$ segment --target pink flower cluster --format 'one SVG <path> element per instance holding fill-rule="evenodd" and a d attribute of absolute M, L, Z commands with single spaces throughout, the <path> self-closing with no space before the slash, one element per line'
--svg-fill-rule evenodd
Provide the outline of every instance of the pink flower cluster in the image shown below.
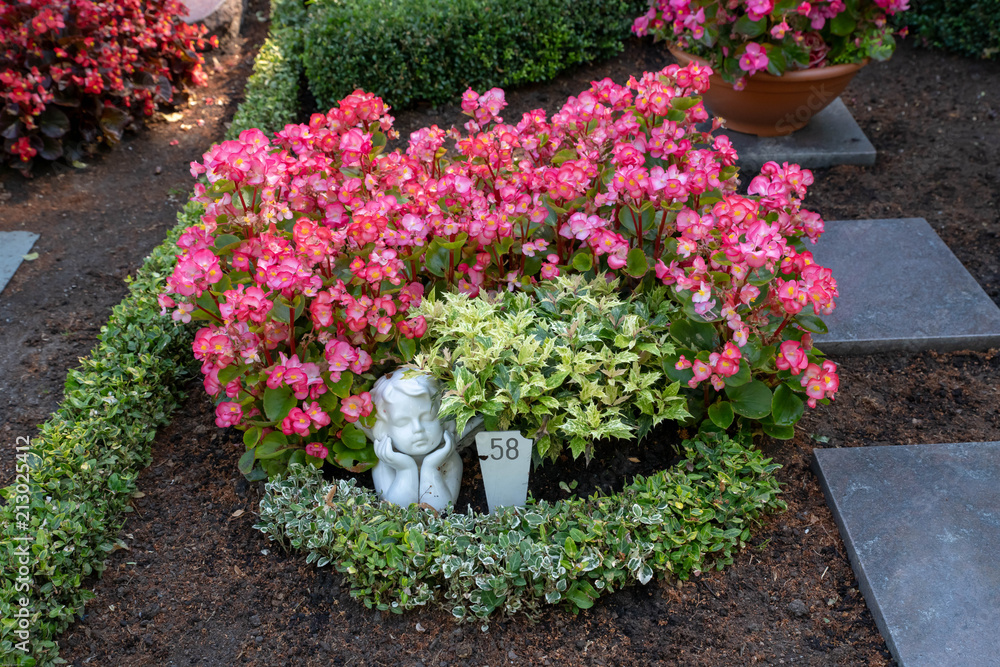
<path fill-rule="evenodd" d="M 787 340 L 781 344 L 776 361 L 777 368 L 781 370 L 787 370 L 794 376 L 801 376 L 800 383 L 806 393 L 808 407 L 816 407 L 818 401 L 827 398 L 832 398 L 839 388 L 839 378 L 836 372 L 836 365 L 828 360 L 823 360 L 821 364 L 811 363 L 806 352 L 799 341 Z"/>
<path fill-rule="evenodd" d="M 736 154 L 728 140 L 695 128 L 708 117 L 697 95 L 707 89 L 711 69 L 694 63 L 685 68 L 671 66 L 620 86 L 605 78 L 570 100 L 550 120 L 542 110 L 525 113 L 517 124 L 503 123 L 504 94 L 500 89 L 463 95 L 462 107 L 471 118 L 464 133 L 432 127 L 412 133 L 406 152 L 382 150 L 393 120 L 379 97 L 357 91 L 326 114 L 314 114 L 308 124 L 288 125 L 271 140 L 256 129 L 213 147 L 191 170 L 210 184 L 196 186 L 196 200 L 206 206 L 202 220 L 180 236 L 178 262 L 159 303 L 182 322 L 193 317 L 208 321 L 193 343 L 210 395 L 228 398 L 217 411 L 218 424 L 283 434 L 292 448 L 342 453 L 341 431 L 348 423 L 371 423 L 372 404 L 367 389 L 387 364 L 407 359 L 428 323 L 409 314 L 431 285 L 475 295 L 551 278 L 583 262 L 597 271 L 619 272 L 633 286 L 648 273 L 666 285 L 705 322 L 717 322 L 723 334 L 720 348 L 696 363 L 695 376 L 714 385 L 740 370 L 741 349 L 753 335 L 777 338 L 807 303 L 819 312 L 832 310 L 837 285 L 800 247 L 799 237 L 814 240 L 823 230 L 822 219 L 800 207 L 812 174 L 793 165 L 768 164 L 744 196 L 736 194 Z M 762 298 L 760 285 L 781 281 Z M 443 149 L 450 137 L 456 144 L 450 158 Z"/>
<path fill-rule="evenodd" d="M 844 0 L 810 0 L 797 3 L 772 0 L 650 0 L 649 10 L 634 21 L 633 30 L 637 35 L 653 34 L 707 60 L 720 75 L 740 90 L 745 84 L 744 78 L 769 69 L 779 75 L 787 69 L 819 67 L 824 65 L 832 48 L 837 62 L 860 62 L 867 58 L 886 59 L 893 49 L 892 29 L 886 17 L 908 9 L 908 0 L 860 0 L 848 7 Z M 850 39 L 844 40 L 842 32 L 833 33 L 833 20 L 846 13 L 851 29 Z"/>

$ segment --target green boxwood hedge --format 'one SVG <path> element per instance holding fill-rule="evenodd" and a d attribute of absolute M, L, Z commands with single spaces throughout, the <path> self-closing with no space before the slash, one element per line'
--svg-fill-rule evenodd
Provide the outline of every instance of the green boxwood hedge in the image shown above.
<path fill-rule="evenodd" d="M 910 26 L 911 33 L 931 46 L 976 58 L 996 59 L 1000 54 L 1000 0 L 911 0 L 911 10 L 898 16 L 898 23 Z"/>
<path fill-rule="evenodd" d="M 513 86 L 550 79 L 569 66 L 618 54 L 635 18 L 646 10 L 646 0 L 317 0 L 309 5 L 304 37 L 305 67 L 309 86 L 321 109 L 326 109 L 359 87 L 380 96 L 394 108 L 404 108 L 418 102 L 456 102 L 469 86 L 481 92 L 496 86 Z"/>
<path fill-rule="evenodd" d="M 487 619 L 492 613 L 537 612 L 543 603 L 565 605 L 574 610 L 589 608 L 597 597 L 637 581 L 644 584 L 654 576 L 672 575 L 685 580 L 693 572 L 732 563 L 732 553 L 743 547 L 750 534 L 750 524 L 763 512 L 785 509 L 773 472 L 778 466 L 737 440 L 722 437 L 710 444 L 687 440 L 683 460 L 675 467 L 644 478 L 640 477 L 618 494 L 550 503 L 529 501 L 528 506 L 505 508 L 492 515 L 454 513 L 442 516 L 417 506 L 401 507 L 381 502 L 372 492 L 356 486 L 353 480 L 330 484 L 313 467 L 293 466 L 286 478 L 268 482 L 256 527 L 281 544 L 308 551 L 307 561 L 323 566 L 332 563 L 350 585 L 352 595 L 370 607 L 397 612 L 432 603 L 444 605 L 460 620 Z"/>
<path fill-rule="evenodd" d="M 115 308 L 92 353 L 67 375 L 64 398 L 59 408 L 40 429 L 19 465 L 19 473 L 27 466 L 29 498 L 26 523 L 16 508 L 22 503 L 17 481 L 0 491 L 5 503 L 0 510 L 0 654 L 15 665 L 51 664 L 58 656 L 55 638 L 80 614 L 93 593 L 83 587 L 86 576 L 102 573 L 108 553 L 114 550 L 140 471 L 151 462 L 150 444 L 157 428 L 167 423 L 180 397 L 179 385 L 193 373 L 190 348 L 193 331 L 161 316 L 156 298 L 173 266 L 177 250 L 175 242 L 182 229 L 197 222 L 199 206 L 188 206 L 179 216 L 179 223 L 163 244 L 154 250 L 131 282 L 128 296 Z M 29 599 L 30 655 L 15 648 L 23 640 L 15 633 L 21 598 Z M 18 578 L 21 565 L 27 566 L 32 584 L 28 591 Z"/>

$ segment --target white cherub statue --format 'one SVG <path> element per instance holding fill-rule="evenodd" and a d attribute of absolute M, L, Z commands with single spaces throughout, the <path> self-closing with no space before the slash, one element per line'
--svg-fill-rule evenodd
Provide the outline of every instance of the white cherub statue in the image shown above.
<path fill-rule="evenodd" d="M 439 511 L 457 500 L 464 466 L 455 446 L 455 436 L 438 418 L 440 399 L 436 380 L 430 375 L 402 368 L 377 380 L 370 394 L 376 411 L 376 421 L 368 435 L 374 442 L 374 451 L 379 461 L 372 471 L 375 490 L 384 501 L 403 506 L 413 503 L 425 503 Z"/>

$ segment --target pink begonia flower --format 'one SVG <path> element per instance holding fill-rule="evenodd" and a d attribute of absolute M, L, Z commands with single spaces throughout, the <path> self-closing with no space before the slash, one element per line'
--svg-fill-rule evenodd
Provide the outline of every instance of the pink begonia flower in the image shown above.
<path fill-rule="evenodd" d="M 755 42 L 751 42 L 746 45 L 746 50 L 739 60 L 739 67 L 750 75 L 752 75 L 758 71 L 766 69 L 769 63 L 769 59 L 761 45 Z"/>
<path fill-rule="evenodd" d="M 779 40 L 784 39 L 786 33 L 790 30 L 790 26 L 785 22 L 783 21 L 773 26 L 770 32 L 771 35 L 774 39 Z"/>
<path fill-rule="evenodd" d="M 766 16 L 774 9 L 773 0 L 747 0 L 747 7 L 748 17 L 753 21 L 757 21 Z"/>
<path fill-rule="evenodd" d="M 692 370 L 694 375 L 692 379 L 688 381 L 688 385 L 693 388 L 697 386 L 702 381 L 709 378 L 712 374 L 712 367 L 703 361 L 697 359 L 692 362 Z"/>
<path fill-rule="evenodd" d="M 218 405 L 216 409 L 216 423 L 218 427 L 223 428 L 238 425 L 241 421 L 243 417 L 242 407 L 239 403 L 233 402 L 223 402 Z"/>
<path fill-rule="evenodd" d="M 318 429 L 328 425 L 331 423 L 331 419 L 315 400 L 311 404 L 303 404 L 303 410 L 308 416 L 313 425 Z"/>
<path fill-rule="evenodd" d="M 176 302 L 168 294 L 162 293 L 157 296 L 158 303 L 161 307 L 160 315 L 164 317 L 167 313 L 167 310 L 176 307 Z"/>
<path fill-rule="evenodd" d="M 359 418 L 369 416 L 373 408 L 369 392 L 364 392 L 359 395 L 353 395 L 343 400 L 340 409 L 348 422 L 356 422 Z"/>
<path fill-rule="evenodd" d="M 309 415 L 299 408 L 295 407 L 290 410 L 288 415 L 281 423 L 281 431 L 286 435 L 296 434 L 300 436 L 305 436 L 310 433 L 311 421 Z"/>
<path fill-rule="evenodd" d="M 316 442 L 306 444 L 305 451 L 307 455 L 322 459 L 326 459 L 329 453 L 327 448 L 322 443 Z"/>
<path fill-rule="evenodd" d="M 171 317 L 175 321 L 179 321 L 185 323 L 189 323 L 192 319 L 191 314 L 196 306 L 191 303 L 181 303 L 177 305 L 177 309 L 173 312 Z"/>
<path fill-rule="evenodd" d="M 782 343 L 779 349 L 779 353 L 776 359 L 776 367 L 781 370 L 789 370 L 793 375 L 797 375 L 808 367 L 809 363 L 807 354 L 802 350 L 798 341 L 788 340 Z"/>

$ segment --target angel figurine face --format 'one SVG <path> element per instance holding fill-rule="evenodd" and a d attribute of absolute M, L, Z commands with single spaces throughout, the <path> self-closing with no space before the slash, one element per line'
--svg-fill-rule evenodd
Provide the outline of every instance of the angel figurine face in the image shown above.
<path fill-rule="evenodd" d="M 414 457 L 421 457 L 436 449 L 443 441 L 444 429 L 437 417 L 438 407 L 434 398 L 434 390 L 425 383 L 415 378 L 410 380 L 401 380 L 392 387 L 391 395 L 379 409 L 378 421 L 383 422 L 381 431 L 390 438 L 396 450 Z"/>

